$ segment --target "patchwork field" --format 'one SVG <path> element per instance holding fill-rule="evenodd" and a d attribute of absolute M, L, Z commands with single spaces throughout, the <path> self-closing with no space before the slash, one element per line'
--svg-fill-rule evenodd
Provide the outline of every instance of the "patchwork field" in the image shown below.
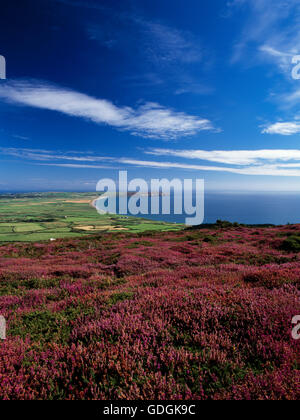
<path fill-rule="evenodd" d="M 176 232 L 152 232 L 136 234 L 121 231 L 73 239 L 61 239 L 51 243 L 15 243 L 0 245 L 0 312 L 7 320 L 7 340 L 0 343 L 0 399 L 145 399 L 149 400 L 184 399 L 214 400 L 229 399 L 296 400 L 300 398 L 300 342 L 292 338 L 292 318 L 300 313 L 300 226 L 253 228 L 220 223 L 209 228 L 189 229 Z"/>
<path fill-rule="evenodd" d="M 19 242 L 51 240 L 66 237 L 77 237 L 94 234 L 105 231 L 120 231 L 124 230 L 132 232 L 141 232 L 149 230 L 177 230 L 181 228 L 179 225 L 150 221 L 138 218 L 109 215 L 99 215 L 97 211 L 93 208 L 91 204 L 94 199 L 99 198 L 93 193 L 43 193 L 39 194 L 30 194 L 0 195 L 0 242 L 21 241 Z"/>

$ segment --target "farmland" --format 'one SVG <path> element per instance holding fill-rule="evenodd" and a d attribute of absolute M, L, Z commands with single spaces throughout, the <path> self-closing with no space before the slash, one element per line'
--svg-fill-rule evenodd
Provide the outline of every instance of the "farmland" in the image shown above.
<path fill-rule="evenodd" d="M 13 241 L 30 242 L 47 240 L 51 239 L 79 237 L 87 235 L 96 234 L 106 231 L 119 231 L 124 230 L 132 232 L 141 232 L 149 230 L 175 230 L 180 229 L 180 226 L 161 222 L 155 222 L 143 219 L 131 217 L 125 217 L 114 215 L 99 215 L 97 211 L 91 205 L 92 201 L 99 197 L 94 193 L 34 193 L 28 194 L 0 195 L 0 242 L 9 242 Z"/>
<path fill-rule="evenodd" d="M 233 399 L 291 400 L 300 398 L 300 342 L 291 338 L 292 318 L 300 313 L 299 297 L 300 277 L 300 226 L 270 227 L 249 227 L 226 224 L 183 230 L 176 232 L 109 232 L 76 238 L 59 239 L 55 242 L 19 243 L 1 244 L 0 249 L 0 312 L 7 320 L 7 340 L 0 342 L 0 399 L 144 399 L 148 400 L 185 399 L 214 400 Z"/>

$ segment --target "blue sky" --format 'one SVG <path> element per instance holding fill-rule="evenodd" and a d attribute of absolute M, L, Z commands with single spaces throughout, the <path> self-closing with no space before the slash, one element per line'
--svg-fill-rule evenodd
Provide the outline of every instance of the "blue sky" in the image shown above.
<path fill-rule="evenodd" d="M 295 0 L 214 0 L 210 1 L 154 0 L 29 0 L 22 2 L 13 0 L 1 6 L 0 27 L 0 54 L 6 58 L 8 79 L 0 81 L 0 191 L 28 190 L 94 190 L 100 178 L 116 178 L 119 170 L 128 170 L 129 178 L 205 178 L 206 190 L 271 191 L 298 191 L 300 178 L 300 116 L 298 104 L 300 100 L 300 80 L 292 78 L 293 57 L 300 54 L 300 3 Z"/>

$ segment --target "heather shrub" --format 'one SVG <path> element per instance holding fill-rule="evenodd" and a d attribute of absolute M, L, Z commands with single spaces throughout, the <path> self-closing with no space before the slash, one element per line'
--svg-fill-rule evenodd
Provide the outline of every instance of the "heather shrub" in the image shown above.
<path fill-rule="evenodd" d="M 286 251 L 293 252 L 300 252 L 300 236 L 293 235 L 293 236 L 288 237 L 282 244 L 282 249 Z"/>
<path fill-rule="evenodd" d="M 8 244 L 0 247 L 0 312 L 7 320 L 7 340 L 0 343 L 0 399 L 89 399 L 112 400 L 134 399 L 148 400 L 273 399 L 286 400 L 299 399 L 300 342 L 291 338 L 291 319 L 298 314 L 300 291 L 300 261 L 294 250 L 281 248 L 283 241 L 293 242 L 300 230 L 298 226 L 255 228 L 236 226 L 222 222 L 217 226 L 188 229 L 178 232 L 155 232 L 133 235 L 121 233 L 35 244 Z"/>
<path fill-rule="evenodd" d="M 113 305 L 119 302 L 121 302 L 125 300 L 131 300 L 135 294 L 127 292 L 122 292 L 124 293 L 115 293 L 110 296 L 109 301 L 110 304 Z"/>
<path fill-rule="evenodd" d="M 29 337 L 32 341 L 40 343 L 47 342 L 60 342 L 62 343 L 67 341 L 70 333 L 70 329 L 66 323 L 64 317 L 59 313 L 52 313 L 48 311 L 34 311 L 36 312 L 27 313 L 23 315 L 10 326 L 10 335 L 23 338 Z"/>

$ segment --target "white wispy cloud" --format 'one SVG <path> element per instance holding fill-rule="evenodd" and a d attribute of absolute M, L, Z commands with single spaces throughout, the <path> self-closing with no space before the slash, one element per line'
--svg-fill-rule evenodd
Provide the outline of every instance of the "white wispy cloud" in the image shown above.
<path fill-rule="evenodd" d="M 273 134 L 278 134 L 288 136 L 300 133 L 300 122 L 278 122 L 273 124 L 272 124 L 263 129 L 262 133 Z"/>
<path fill-rule="evenodd" d="M 178 112 L 156 103 L 148 103 L 135 109 L 131 107 L 118 107 L 108 100 L 95 98 L 72 90 L 63 88 L 45 83 L 22 81 L 14 81 L 0 85 L 0 98 L 16 104 L 26 105 L 32 107 L 55 111 L 71 116 L 83 118 L 98 124 L 106 124 L 118 129 L 128 131 L 132 134 L 147 138 L 173 139 L 179 137 L 194 135 L 201 131 L 208 130 L 214 130 L 212 123 L 207 119 L 187 114 L 183 112 Z"/>
<path fill-rule="evenodd" d="M 300 160 L 300 150 L 285 149 L 281 150 L 276 149 L 248 150 L 215 150 L 211 151 L 199 150 L 179 150 L 169 149 L 153 148 L 145 151 L 146 154 L 158 156 L 169 156 L 190 159 L 206 160 L 207 161 L 231 165 L 257 165 L 264 161 L 275 162 L 279 161 Z"/>
<path fill-rule="evenodd" d="M 43 164 L 41 163 L 38 165 L 43 166 L 51 166 L 68 168 L 75 169 L 115 169 L 114 167 L 105 165 L 98 165 L 80 164 L 58 164 L 60 163 L 50 164 L 51 163 Z"/>
<path fill-rule="evenodd" d="M 113 47 L 117 48 L 124 45 L 125 41 L 133 41 L 132 35 L 135 37 L 135 48 L 140 51 L 142 55 L 150 61 L 159 65 L 179 63 L 189 64 L 201 61 L 203 57 L 203 53 L 199 39 L 195 39 L 193 35 L 190 31 L 184 31 L 160 21 L 149 20 L 140 15 L 126 13 L 112 9 L 106 8 L 106 20 L 101 25 L 93 23 L 89 23 L 86 27 L 87 33 L 90 39 L 94 40 L 107 47 Z M 131 34 L 132 28 L 134 36 Z"/>
<path fill-rule="evenodd" d="M 89 162 L 110 161 L 114 159 L 106 156 L 96 156 L 92 154 L 82 153 L 77 153 L 77 155 L 71 152 L 64 153 L 57 151 L 55 152 L 47 150 L 40 149 L 14 148 L 0 147 L 0 153 L 4 155 L 11 156 L 23 159 L 38 161 L 51 161 L 62 160 L 82 162 Z"/>
<path fill-rule="evenodd" d="M 24 136 L 15 134 L 14 133 L 13 137 L 20 140 L 29 140 L 29 137 Z"/>
<path fill-rule="evenodd" d="M 210 53 L 200 38 L 189 30 L 183 30 L 180 25 L 174 26 L 168 21 L 151 19 L 145 15 L 133 10 L 106 3 L 101 5 L 99 1 L 79 0 L 55 0 L 62 4 L 90 9 L 95 9 L 95 13 L 102 15 L 101 24 L 93 19 L 83 23 L 88 37 L 91 41 L 98 42 L 102 47 L 118 50 L 118 53 L 129 57 L 136 56 L 141 70 L 138 72 L 139 84 L 156 86 L 158 84 L 176 85 L 171 88 L 175 95 L 185 94 L 202 95 L 210 94 L 215 90 L 200 79 L 199 72 L 194 75 L 188 65 L 202 61 L 206 67 L 210 61 Z M 155 76 L 149 78 L 149 62 Z"/>
<path fill-rule="evenodd" d="M 287 108 L 291 108 L 299 105 L 300 95 L 300 89 L 298 88 L 296 88 L 289 92 L 280 95 L 279 99 L 281 103 L 281 105 Z"/>
<path fill-rule="evenodd" d="M 201 79 L 198 70 L 197 75 L 193 73 L 193 64 L 202 61 L 204 67 L 208 67 L 211 54 L 198 36 L 188 30 L 184 30 L 179 26 L 171 26 L 169 21 L 152 20 L 143 15 L 128 11 L 121 10 L 117 7 L 107 8 L 102 10 L 104 14 L 101 24 L 93 22 L 88 22 L 85 27 L 89 40 L 98 42 L 103 47 L 117 50 L 119 54 L 131 59 L 133 55 L 137 58 L 139 83 L 156 86 L 157 83 L 172 86 L 172 91 L 176 94 L 194 94 L 198 95 L 209 94 L 214 90 Z M 151 72 L 154 77 L 149 77 L 149 62 L 151 66 Z"/>
<path fill-rule="evenodd" d="M 280 93 L 277 85 L 271 93 L 270 98 L 280 106 L 281 110 L 285 111 L 294 106 L 298 106 L 300 97 L 299 82 L 294 80 L 292 74 L 295 64 L 293 57 L 300 54 L 300 33 L 299 29 L 300 15 L 300 4 L 299 0 L 246 0 L 230 2 L 231 10 L 233 5 L 244 8 L 247 12 L 248 17 L 242 31 L 234 50 L 233 62 L 240 61 L 251 65 L 255 65 L 268 62 L 272 65 L 270 75 L 273 76 L 276 71 L 281 73 L 285 78 L 280 86 Z M 263 129 L 263 133 L 272 134 L 279 134 L 287 136 L 300 133 L 299 126 L 295 116 L 285 112 L 280 121 L 270 124 Z"/>
<path fill-rule="evenodd" d="M 249 51 L 248 47 L 251 46 L 251 51 L 255 50 L 254 45 L 260 56 L 260 58 L 270 60 L 276 64 L 280 70 L 285 73 L 290 77 L 291 65 L 291 57 L 299 52 L 300 44 L 299 22 L 300 16 L 300 5 L 298 0 L 246 0 L 231 2 L 229 5 L 248 7 L 248 21 L 245 25 L 239 41 L 235 47 L 234 62 L 249 55 Z"/>
<path fill-rule="evenodd" d="M 264 176 L 277 176 L 296 177 L 300 177 L 300 169 L 287 169 L 281 168 L 276 165 L 263 165 L 247 167 L 239 168 L 196 165 L 166 162 L 145 161 L 141 160 L 129 159 L 123 159 L 119 162 L 126 164 L 142 167 L 166 169 L 179 169 L 201 171 L 205 171 L 224 172 L 243 175 Z"/>
<path fill-rule="evenodd" d="M 272 46 L 266 44 L 259 47 L 258 49 L 262 54 L 263 57 L 268 59 L 276 64 L 282 72 L 286 74 L 290 79 L 291 77 L 292 63 L 292 58 L 297 54 L 298 50 L 296 47 L 288 49 L 290 50 L 281 51 Z M 291 51 L 289 52 L 284 52 L 286 51 Z M 285 47 L 283 46 L 278 46 L 281 47 Z"/>
<path fill-rule="evenodd" d="M 219 150 L 210 151 L 200 150 L 182 150 L 160 149 L 152 149 L 144 152 L 146 153 L 161 157 L 166 156 L 194 160 L 218 163 L 225 166 L 214 166 L 206 164 L 194 164 L 183 162 L 158 161 L 138 159 L 127 157 L 94 156 L 89 153 L 77 152 L 56 152 L 44 150 L 23 149 L 13 148 L 0 148 L 0 153 L 22 159 L 32 161 L 35 165 L 76 169 L 116 169 L 122 167 L 134 166 L 138 167 L 162 169 L 173 169 L 199 171 L 222 172 L 242 175 L 265 176 L 275 176 L 296 177 L 300 176 L 300 150 L 295 149 L 277 150 L 233 150 L 229 151 Z"/>
<path fill-rule="evenodd" d="M 141 19 L 135 19 L 135 22 L 139 24 L 143 29 L 143 31 L 146 36 L 145 43 L 151 56 L 151 60 L 157 59 L 160 62 L 164 61 L 169 62 L 179 61 L 185 63 L 192 63 L 201 61 L 202 57 L 202 52 L 199 43 L 195 42 L 191 33 L 179 30 L 158 22 L 152 22 Z"/>
<path fill-rule="evenodd" d="M 262 45 L 260 48 L 260 51 L 264 52 L 274 57 L 281 58 L 288 58 L 290 62 L 290 58 L 294 56 L 293 55 L 292 53 L 288 53 L 277 50 L 274 48 L 270 46 L 266 45 Z"/>

